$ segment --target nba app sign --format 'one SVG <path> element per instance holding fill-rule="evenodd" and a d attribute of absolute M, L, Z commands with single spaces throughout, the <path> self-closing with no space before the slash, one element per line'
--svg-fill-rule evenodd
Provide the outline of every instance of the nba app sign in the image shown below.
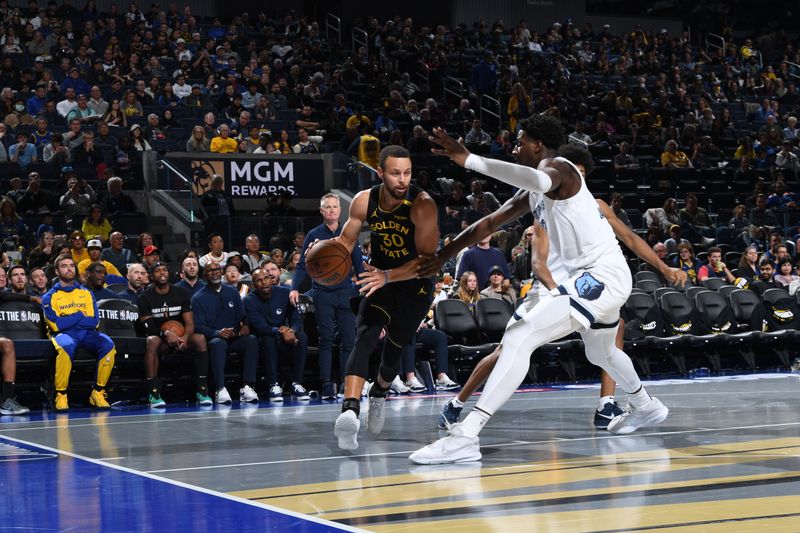
<path fill-rule="evenodd" d="M 188 172 L 192 180 L 193 191 L 198 197 L 210 189 L 212 179 L 214 175 L 223 175 L 225 191 L 232 199 L 246 199 L 265 198 L 269 196 L 286 192 L 300 198 L 318 198 L 324 194 L 324 166 L 322 158 L 296 158 L 289 156 L 266 158 L 244 156 L 240 157 L 195 159 L 191 158 L 171 158 Z"/>

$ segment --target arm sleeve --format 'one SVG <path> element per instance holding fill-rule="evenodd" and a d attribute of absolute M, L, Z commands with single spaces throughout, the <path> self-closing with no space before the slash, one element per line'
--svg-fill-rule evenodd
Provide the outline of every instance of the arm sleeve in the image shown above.
<path fill-rule="evenodd" d="M 471 154 L 465 162 L 465 168 L 491 177 L 518 188 L 534 192 L 547 193 L 552 188 L 552 181 L 546 173 L 526 166 L 493 159 L 486 158 Z"/>

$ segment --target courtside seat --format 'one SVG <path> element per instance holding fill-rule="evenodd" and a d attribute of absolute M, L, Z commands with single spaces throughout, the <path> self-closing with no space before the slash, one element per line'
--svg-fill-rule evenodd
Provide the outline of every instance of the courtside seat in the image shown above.
<path fill-rule="evenodd" d="M 98 301 L 98 306 L 100 321 L 99 330 L 111 337 L 114 342 L 118 355 L 126 358 L 131 357 L 142 358 L 145 352 L 146 339 L 140 336 L 137 331 L 138 309 L 131 301 L 120 299 L 106 299 Z"/>
<path fill-rule="evenodd" d="M 17 361 L 39 361 L 52 359 L 55 355 L 55 350 L 45 333 L 44 319 L 41 308 L 38 304 L 27 302 L 5 302 L 0 305 L 0 335 L 14 340 Z"/>
<path fill-rule="evenodd" d="M 475 314 L 478 329 L 485 339 L 491 342 L 500 342 L 506 327 L 512 316 L 513 310 L 510 304 L 504 300 L 492 298 L 488 298 L 479 300 L 476 305 Z"/>
<path fill-rule="evenodd" d="M 702 285 L 707 289 L 715 291 L 718 291 L 719 289 L 727 284 L 725 279 L 720 278 L 708 278 L 702 281 Z"/>
<path fill-rule="evenodd" d="M 498 343 L 481 343 L 477 323 L 472 313 L 463 301 L 456 299 L 446 299 L 437 303 L 435 308 L 434 317 L 436 328 L 446 333 L 449 337 L 448 350 L 450 361 L 456 368 L 468 366 L 471 368 L 479 359 L 493 352 Z"/>

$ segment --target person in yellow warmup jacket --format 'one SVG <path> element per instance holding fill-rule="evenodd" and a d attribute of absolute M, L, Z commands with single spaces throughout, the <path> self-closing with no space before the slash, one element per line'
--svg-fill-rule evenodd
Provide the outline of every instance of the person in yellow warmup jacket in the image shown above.
<path fill-rule="evenodd" d="M 96 408 L 110 408 L 105 389 L 114 365 L 116 350 L 113 342 L 110 337 L 97 331 L 99 320 L 98 308 L 92 292 L 76 281 L 76 264 L 70 255 L 65 254 L 58 257 L 55 262 L 58 280 L 54 285 L 42 298 L 42 304 L 45 320 L 50 333 L 50 339 L 56 350 L 55 390 L 56 388 L 55 407 L 56 411 L 65 411 L 69 408 L 68 404 L 67 391 L 72 365 L 72 360 L 78 348 L 83 347 L 96 355 L 98 360 L 96 382 L 89 397 L 89 403 Z"/>

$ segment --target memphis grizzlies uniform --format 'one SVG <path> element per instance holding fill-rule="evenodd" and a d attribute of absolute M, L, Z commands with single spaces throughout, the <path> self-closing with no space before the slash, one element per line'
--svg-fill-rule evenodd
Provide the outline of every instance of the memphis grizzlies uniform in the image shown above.
<path fill-rule="evenodd" d="M 632 280 L 629 268 L 612 229 L 582 178 L 581 187 L 576 196 L 563 200 L 553 200 L 542 194 L 545 207 L 542 218 L 552 245 L 550 250 L 555 250 L 568 277 L 567 282 L 559 281 L 559 292 L 571 296 L 572 316 L 587 329 L 592 326 L 615 326 L 619 318 L 619 310 L 625 303 L 631 291 Z M 556 158 L 570 165 L 580 177 L 580 173 L 575 165 L 563 158 Z"/>

